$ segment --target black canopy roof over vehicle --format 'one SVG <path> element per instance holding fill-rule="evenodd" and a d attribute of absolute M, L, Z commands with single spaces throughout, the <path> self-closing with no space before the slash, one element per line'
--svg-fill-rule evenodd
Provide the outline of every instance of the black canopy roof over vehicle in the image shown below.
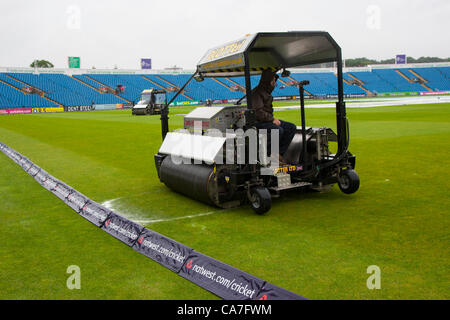
<path fill-rule="evenodd" d="M 319 31 L 296 31 L 294 32 L 287 32 L 257 33 L 237 40 L 209 50 L 207 52 L 200 61 L 197 66 L 197 72 L 204 77 L 218 77 L 241 76 L 245 75 L 245 67 L 248 67 L 251 74 L 258 74 L 264 69 L 271 69 L 275 71 L 285 68 L 290 68 L 318 63 L 338 61 L 340 58 L 340 48 L 331 36 L 327 32 Z"/>

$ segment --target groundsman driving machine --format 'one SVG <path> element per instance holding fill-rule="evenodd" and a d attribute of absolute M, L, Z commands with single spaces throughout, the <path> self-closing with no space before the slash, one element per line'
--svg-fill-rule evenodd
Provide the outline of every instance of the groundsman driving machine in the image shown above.
<path fill-rule="evenodd" d="M 328 32 L 293 32 L 257 33 L 209 50 L 198 63 L 196 71 L 188 81 L 161 111 L 161 118 L 163 142 L 155 158 L 156 167 L 160 181 L 173 190 L 195 199 L 223 208 L 229 208 L 249 203 L 256 213 L 263 214 L 271 208 L 272 198 L 287 190 L 325 190 L 337 183 L 342 192 L 350 195 L 359 189 L 359 178 L 355 170 L 355 156 L 349 152 L 349 129 L 343 90 L 342 57 L 340 48 Z M 300 81 L 294 84 L 298 87 L 300 99 L 300 125 L 284 157 L 284 164 L 279 164 L 277 156 L 267 154 L 267 143 L 272 137 L 254 127 L 255 121 L 251 92 L 251 76 L 260 74 L 264 70 L 281 71 L 281 76 L 289 76 L 289 68 L 336 61 L 337 73 L 336 132 L 326 127 L 307 127 L 304 109 L 304 86 L 308 85 L 309 81 Z M 168 119 L 169 105 L 192 79 L 201 81 L 208 77 L 232 77 L 245 76 L 245 95 L 246 105 L 241 105 L 240 101 L 234 105 L 218 107 L 198 107 L 184 117 L 184 128 L 169 132 Z M 331 143 L 336 144 L 332 152 Z"/>
<path fill-rule="evenodd" d="M 132 109 L 132 115 L 150 115 L 161 114 L 161 109 L 166 106 L 167 102 L 166 95 L 166 91 L 163 89 L 155 89 L 147 89 L 142 91 L 141 96 L 139 101 Z"/>

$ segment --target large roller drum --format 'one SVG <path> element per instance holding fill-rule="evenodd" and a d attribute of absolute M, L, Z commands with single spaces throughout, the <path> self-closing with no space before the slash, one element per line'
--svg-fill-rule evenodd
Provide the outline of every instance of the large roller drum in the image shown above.
<path fill-rule="evenodd" d="M 135 115 L 144 115 L 148 114 L 147 109 L 147 107 L 143 107 L 137 106 L 139 107 L 133 107 L 132 110 L 132 114 Z"/>
<path fill-rule="evenodd" d="M 292 140 L 286 152 L 283 156 L 284 160 L 285 161 L 290 164 L 298 165 L 302 157 L 303 143 L 303 139 L 301 130 L 297 130 L 297 131 Z M 309 163 L 311 163 L 311 159 L 308 159 L 316 152 L 317 148 L 316 144 L 316 140 L 311 133 L 306 133 L 306 141 L 308 141 L 307 150 L 307 158 L 303 158 L 303 161 L 308 160 Z"/>
<path fill-rule="evenodd" d="M 173 190 L 185 195 L 191 198 L 202 201 L 206 203 L 222 207 L 218 197 L 220 183 L 217 172 L 215 172 L 214 167 L 202 164 L 175 164 L 168 155 L 161 164 L 159 175 L 160 175 L 160 180 Z"/>

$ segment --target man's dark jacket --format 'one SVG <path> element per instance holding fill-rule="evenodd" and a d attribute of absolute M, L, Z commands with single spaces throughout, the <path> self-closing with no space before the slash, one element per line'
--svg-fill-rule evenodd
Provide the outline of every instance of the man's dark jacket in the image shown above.
<path fill-rule="evenodd" d="M 270 83 L 273 79 L 274 73 L 264 72 L 261 77 L 260 83 L 258 85 L 252 92 L 252 104 L 255 111 L 255 115 L 258 122 L 271 122 L 274 120 L 273 113 L 273 107 L 272 103 L 273 101 L 272 92 L 274 89 Z"/>

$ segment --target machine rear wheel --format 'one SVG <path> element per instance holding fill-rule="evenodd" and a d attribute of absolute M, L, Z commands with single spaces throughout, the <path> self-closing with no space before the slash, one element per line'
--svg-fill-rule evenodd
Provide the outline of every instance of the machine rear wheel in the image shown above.
<path fill-rule="evenodd" d="M 359 189 L 360 182 L 358 174 L 353 170 L 345 170 L 340 175 L 338 184 L 340 189 L 343 193 L 350 194 L 354 193 L 355 192 Z"/>
<path fill-rule="evenodd" d="M 251 204 L 252 208 L 256 213 L 261 215 L 270 210 L 272 201 L 271 199 L 271 195 L 267 188 L 261 187 L 257 187 L 253 189 L 252 188 L 250 199 Z"/>

